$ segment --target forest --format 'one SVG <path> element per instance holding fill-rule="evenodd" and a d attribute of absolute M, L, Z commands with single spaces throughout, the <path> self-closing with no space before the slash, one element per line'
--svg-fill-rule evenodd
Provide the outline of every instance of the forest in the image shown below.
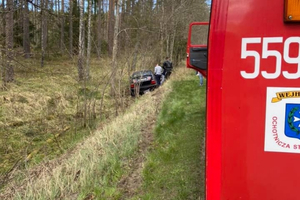
<path fill-rule="evenodd" d="M 202 0 L 111 0 L 63 1 L 55 0 L 51 1 L 45 0 L 31 0 L 16 1 L 2 0 L 1 5 L 1 21 L 0 26 L 1 34 L 0 40 L 1 44 L 2 78 L 4 83 L 10 82 L 14 80 L 14 68 L 18 68 L 18 64 L 13 62 L 17 56 L 21 56 L 27 59 L 34 58 L 40 60 L 40 67 L 45 66 L 45 59 L 52 57 L 67 56 L 73 60 L 76 55 L 78 62 L 77 64 L 79 81 L 89 77 L 89 61 L 91 58 L 98 58 L 107 56 L 115 62 L 118 56 L 129 56 L 134 58 L 139 54 L 149 54 L 159 61 L 166 55 L 172 58 L 175 63 L 182 59 L 184 54 L 186 39 L 186 32 L 188 23 L 192 21 L 199 21 L 207 19 L 209 13 L 207 4 Z M 133 61 L 131 67 L 134 69 L 137 63 Z"/>
<path fill-rule="evenodd" d="M 129 78 L 133 71 L 143 69 L 153 69 L 156 63 L 162 63 L 166 56 L 170 57 L 175 68 L 181 65 L 186 56 L 186 45 L 188 26 L 191 21 L 207 21 L 209 17 L 209 6 L 205 0 L 0 0 L 0 76 L 1 80 L 0 91 L 0 189 L 10 180 L 16 170 L 32 167 L 45 160 L 50 160 L 70 149 L 100 126 L 124 112 L 135 99 L 130 97 Z"/>

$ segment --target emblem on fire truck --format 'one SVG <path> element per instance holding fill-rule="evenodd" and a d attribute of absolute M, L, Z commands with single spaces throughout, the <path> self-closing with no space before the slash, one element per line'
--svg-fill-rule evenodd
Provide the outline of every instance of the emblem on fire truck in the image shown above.
<path fill-rule="evenodd" d="M 300 153 L 300 92 L 300 88 L 295 88 L 271 87 L 267 87 L 266 98 L 266 108 L 265 131 L 264 151 L 275 152 Z"/>
<path fill-rule="evenodd" d="M 285 130 L 285 134 L 287 137 L 296 138 L 300 139 L 300 104 L 286 104 Z"/>

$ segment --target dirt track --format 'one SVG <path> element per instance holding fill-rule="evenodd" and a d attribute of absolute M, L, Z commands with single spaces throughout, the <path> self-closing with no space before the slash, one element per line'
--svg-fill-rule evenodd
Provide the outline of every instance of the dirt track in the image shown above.
<path fill-rule="evenodd" d="M 149 118 L 145 123 L 142 128 L 141 133 L 142 131 L 140 142 L 139 140 L 138 150 L 135 155 L 130 161 L 128 165 L 130 172 L 126 176 L 122 177 L 118 186 L 121 191 L 122 191 L 124 195 L 121 199 L 129 199 L 137 194 L 142 193 L 141 189 L 142 183 L 142 172 L 144 165 L 145 160 L 146 162 L 146 155 L 149 150 L 151 150 L 151 146 L 154 139 L 153 133 L 157 115 L 160 109 L 157 109 L 154 115 Z M 161 90 L 157 90 L 147 95 L 151 95 L 154 101 L 156 101 L 156 105 L 161 105 L 161 100 L 162 92 Z"/>

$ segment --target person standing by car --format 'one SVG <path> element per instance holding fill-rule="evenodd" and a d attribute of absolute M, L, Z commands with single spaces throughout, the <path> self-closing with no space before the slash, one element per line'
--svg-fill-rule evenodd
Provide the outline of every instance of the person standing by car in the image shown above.
<path fill-rule="evenodd" d="M 154 69 L 154 72 L 155 76 L 158 86 L 162 85 L 161 84 L 161 78 L 163 71 L 162 67 L 158 64 L 157 63 Z"/>
<path fill-rule="evenodd" d="M 168 78 L 171 74 L 173 69 L 172 62 L 171 62 L 169 57 L 166 57 L 166 60 L 163 64 L 163 68 L 165 72 L 165 78 L 168 79 Z"/>

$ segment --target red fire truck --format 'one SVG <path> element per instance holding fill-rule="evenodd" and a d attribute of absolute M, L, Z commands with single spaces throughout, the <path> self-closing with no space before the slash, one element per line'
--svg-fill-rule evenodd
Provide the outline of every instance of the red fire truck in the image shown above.
<path fill-rule="evenodd" d="M 212 0 L 210 22 L 191 23 L 187 51 L 187 66 L 201 72 L 207 79 L 207 111 L 206 134 L 206 200 L 295 200 L 300 199 L 298 192 L 300 185 L 300 0 Z M 195 26 L 208 26 L 208 37 L 207 44 L 192 44 L 191 39 L 192 31 Z"/>

